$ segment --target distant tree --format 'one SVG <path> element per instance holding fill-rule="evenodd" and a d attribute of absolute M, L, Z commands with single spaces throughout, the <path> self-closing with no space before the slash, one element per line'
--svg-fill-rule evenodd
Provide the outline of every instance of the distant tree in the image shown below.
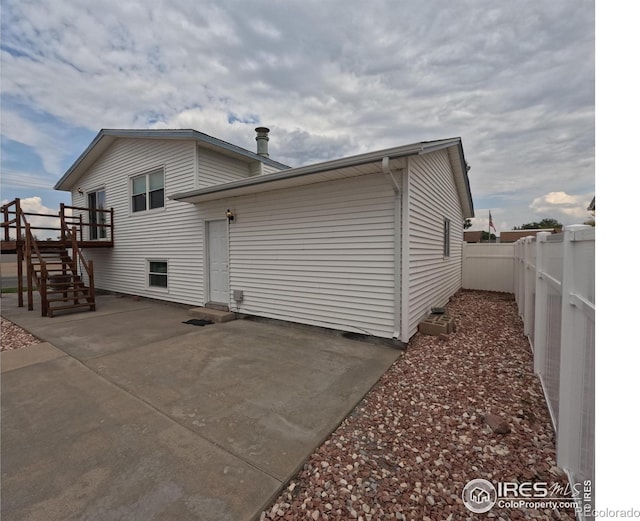
<path fill-rule="evenodd" d="M 464 220 L 463 227 L 465 230 L 471 227 L 472 225 L 471 220 L 468 218 Z"/>
<path fill-rule="evenodd" d="M 564 226 L 555 219 L 549 218 L 545 218 L 538 222 L 533 222 L 521 225 L 520 227 L 514 227 L 513 230 L 545 229 L 561 227 Z"/>
<path fill-rule="evenodd" d="M 495 242 L 496 240 L 496 235 L 492 233 L 489 236 L 489 232 L 485 231 L 482 232 L 481 241 L 486 242 Z"/>
<path fill-rule="evenodd" d="M 546 219 L 542 219 L 538 224 L 540 229 L 541 228 L 556 228 L 560 227 L 560 229 L 563 225 L 555 219 L 547 218 Z"/>

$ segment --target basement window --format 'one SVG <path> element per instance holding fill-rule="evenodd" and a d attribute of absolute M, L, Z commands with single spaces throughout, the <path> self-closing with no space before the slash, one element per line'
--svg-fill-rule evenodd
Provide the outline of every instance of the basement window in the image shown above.
<path fill-rule="evenodd" d="M 137 212 L 155 209 L 164 207 L 164 172 L 162 168 L 148 173 L 136 176 L 131 179 L 132 198 L 131 205 L 132 212 Z"/>
<path fill-rule="evenodd" d="M 443 229 L 443 253 L 444 257 L 450 257 L 450 219 L 444 218 Z"/>
<path fill-rule="evenodd" d="M 165 260 L 148 260 L 148 284 L 150 288 L 159 288 L 166 289 L 168 286 L 168 262 Z"/>

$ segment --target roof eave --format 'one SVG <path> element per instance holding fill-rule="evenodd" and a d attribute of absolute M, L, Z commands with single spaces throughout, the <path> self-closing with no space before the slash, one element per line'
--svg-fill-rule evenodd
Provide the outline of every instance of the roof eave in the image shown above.
<path fill-rule="evenodd" d="M 169 199 L 185 202 L 200 202 L 204 196 L 230 192 L 236 189 L 261 185 L 334 170 L 362 165 L 382 160 L 382 158 L 387 157 L 392 160 L 413 155 L 422 154 L 460 144 L 460 137 L 430 142 L 421 142 L 334 160 L 290 169 L 285 171 L 241 180 L 223 184 L 170 195 Z"/>
<path fill-rule="evenodd" d="M 463 186 L 458 188 L 461 199 L 461 203 L 463 208 L 463 216 L 465 219 L 475 217 L 474 207 L 473 202 L 468 174 L 468 165 L 465 158 L 461 140 L 460 140 L 457 146 L 457 149 L 460 163 L 459 165 L 461 182 Z"/>
<path fill-rule="evenodd" d="M 55 185 L 54 189 L 58 190 L 69 191 L 73 188 L 73 185 L 116 138 L 128 138 L 179 139 L 184 140 L 191 139 L 211 145 L 216 148 L 249 161 L 259 161 L 265 164 L 281 169 L 289 169 L 289 166 L 259 155 L 237 146 L 192 129 L 154 130 L 146 129 L 101 129 L 89 145 Z M 98 147 L 106 138 L 110 138 L 104 147 Z"/>

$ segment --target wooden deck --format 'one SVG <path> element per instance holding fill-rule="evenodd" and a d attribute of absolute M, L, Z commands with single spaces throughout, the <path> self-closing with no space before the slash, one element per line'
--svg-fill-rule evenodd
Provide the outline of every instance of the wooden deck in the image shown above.
<path fill-rule="evenodd" d="M 28 310 L 34 310 L 33 294 L 36 290 L 40 295 L 42 315 L 52 317 L 57 311 L 75 308 L 96 311 L 93 260 L 87 260 L 82 253 L 87 248 L 113 248 L 113 209 L 74 207 L 61 203 L 58 214 L 40 214 L 27 212 L 22 209 L 20 199 L 16 199 L 0 207 L 3 232 L 0 250 L 4 253 L 16 253 L 18 286 L 18 307 L 24 306 L 23 289 L 27 290 Z M 40 240 L 36 234 L 44 232 L 55 239 Z M 25 266 L 27 287 L 24 288 L 23 273 Z M 30 221 L 30 217 L 37 217 L 36 226 Z"/>
<path fill-rule="evenodd" d="M 79 248 L 111 248 L 114 246 L 113 241 L 101 240 L 86 240 L 77 242 Z M 15 253 L 21 245 L 16 240 L 3 241 L 0 244 L 0 251 L 3 253 Z M 43 240 L 45 241 L 35 241 L 40 246 L 63 246 L 63 242 L 55 240 L 49 241 Z M 70 244 L 65 244 L 65 246 L 70 247 Z"/>

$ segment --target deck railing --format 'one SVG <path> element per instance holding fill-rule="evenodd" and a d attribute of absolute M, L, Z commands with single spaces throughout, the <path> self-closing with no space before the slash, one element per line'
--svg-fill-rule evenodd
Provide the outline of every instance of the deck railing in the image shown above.
<path fill-rule="evenodd" d="M 1 207 L 2 216 L 3 238 L 4 243 L 20 243 L 25 240 L 24 231 L 24 225 L 17 216 L 23 215 L 27 218 L 37 218 L 38 224 L 31 223 L 31 231 L 36 241 L 38 232 L 43 231 L 55 237 L 48 237 L 47 240 L 54 240 L 65 241 L 64 228 L 76 227 L 79 235 L 78 240 L 81 247 L 99 246 L 104 247 L 113 246 L 114 231 L 113 208 L 107 209 L 91 208 L 72 206 L 60 203 L 59 213 L 38 213 L 23 211 L 20 199 L 15 199 Z"/>

